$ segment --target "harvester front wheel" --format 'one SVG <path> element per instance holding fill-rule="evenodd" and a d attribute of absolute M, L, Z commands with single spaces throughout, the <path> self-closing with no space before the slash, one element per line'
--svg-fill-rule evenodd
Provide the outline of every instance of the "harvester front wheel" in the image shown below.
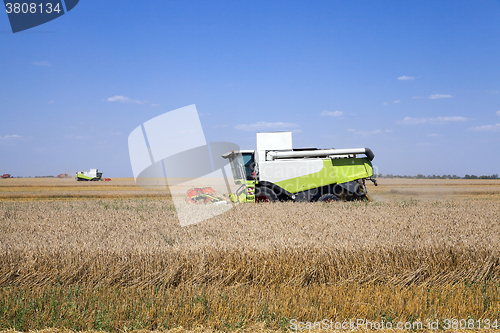
<path fill-rule="evenodd" d="M 266 187 L 257 187 L 255 193 L 255 202 L 273 202 L 277 201 L 277 195 L 270 189 Z"/>
<path fill-rule="evenodd" d="M 369 202 L 373 202 L 373 200 L 364 189 L 360 188 L 359 189 L 360 194 L 363 194 L 360 196 L 360 200 L 368 201 Z"/>
<path fill-rule="evenodd" d="M 334 202 L 340 200 L 333 194 L 324 194 L 317 200 L 320 202 Z"/>

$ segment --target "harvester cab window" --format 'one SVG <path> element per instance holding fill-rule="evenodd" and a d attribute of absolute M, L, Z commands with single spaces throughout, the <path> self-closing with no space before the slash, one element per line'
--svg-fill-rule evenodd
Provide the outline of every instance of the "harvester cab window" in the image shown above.
<path fill-rule="evenodd" d="M 242 181 L 250 180 L 254 180 L 254 176 L 253 174 L 255 169 L 254 154 L 253 152 L 249 153 L 245 153 L 235 154 L 229 157 L 232 171 L 234 179 Z"/>
<path fill-rule="evenodd" d="M 237 180 L 241 180 L 244 178 L 242 172 L 242 168 L 243 162 L 241 154 L 234 154 L 228 159 L 230 159 L 230 163 L 234 179 Z"/>
<path fill-rule="evenodd" d="M 253 172 L 254 172 L 255 167 L 254 158 L 254 154 L 252 153 L 243 153 L 242 155 L 245 172 L 246 180 L 254 180 Z"/>

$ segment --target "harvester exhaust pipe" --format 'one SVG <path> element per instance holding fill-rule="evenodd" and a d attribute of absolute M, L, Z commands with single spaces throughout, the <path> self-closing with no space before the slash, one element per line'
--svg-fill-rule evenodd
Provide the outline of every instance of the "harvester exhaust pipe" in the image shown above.
<path fill-rule="evenodd" d="M 374 158 L 374 153 L 368 148 L 353 148 L 351 149 L 326 149 L 307 151 L 271 151 L 267 153 L 266 160 L 271 161 L 275 159 L 289 158 L 312 157 L 323 157 L 331 155 L 337 155 L 360 154 L 365 154 L 371 162 Z"/>

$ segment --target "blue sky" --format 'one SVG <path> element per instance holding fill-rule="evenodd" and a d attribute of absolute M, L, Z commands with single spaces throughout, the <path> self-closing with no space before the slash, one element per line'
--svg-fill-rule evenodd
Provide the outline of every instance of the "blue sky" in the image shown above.
<path fill-rule="evenodd" d="M 500 1 L 140 1 L 81 1 L 72 11 L 53 21 L 26 31 L 12 34 L 6 14 L 0 16 L 0 173 L 10 173 L 16 176 L 54 175 L 99 167 L 106 177 L 132 177 L 127 145 L 128 134 L 138 125 L 165 112 L 196 103 L 207 141 L 232 141 L 247 149 L 254 149 L 256 131 L 293 130 L 294 147 L 342 148 L 369 147 L 375 152 L 374 164 L 382 174 L 500 174 Z"/>

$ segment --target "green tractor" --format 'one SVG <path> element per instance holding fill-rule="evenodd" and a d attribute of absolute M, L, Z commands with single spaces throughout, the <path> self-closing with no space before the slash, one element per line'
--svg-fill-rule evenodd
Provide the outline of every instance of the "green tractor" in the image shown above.
<path fill-rule="evenodd" d="M 297 149 L 292 148 L 292 132 L 266 132 L 257 134 L 257 150 L 249 150 L 231 151 L 221 156 L 229 160 L 235 183 L 241 185 L 235 194 L 229 194 L 232 202 L 260 202 L 293 201 L 312 202 L 316 201 L 361 200 L 372 201 L 366 190 L 365 179 L 371 180 L 377 186 L 376 180 L 372 178 L 373 174 L 373 167 L 371 163 L 375 155 L 369 148 L 339 149 L 321 149 L 313 148 Z M 366 157 L 357 157 L 362 154 Z"/>

